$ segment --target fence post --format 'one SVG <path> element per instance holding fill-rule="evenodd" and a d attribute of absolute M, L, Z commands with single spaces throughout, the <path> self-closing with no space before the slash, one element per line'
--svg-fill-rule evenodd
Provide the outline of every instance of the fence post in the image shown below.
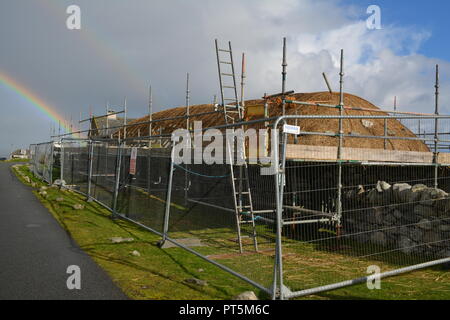
<path fill-rule="evenodd" d="M 116 175 L 114 191 L 113 198 L 112 219 L 118 218 L 117 217 L 117 204 L 119 191 L 120 183 L 121 165 L 122 149 L 122 145 L 120 139 L 118 141 L 118 146 L 116 164 Z"/>
<path fill-rule="evenodd" d="M 338 182 L 337 189 L 338 187 L 337 202 L 337 215 L 338 221 L 337 230 L 337 234 L 339 237 L 341 230 L 342 204 L 341 197 L 342 199 L 342 159 L 343 137 L 343 118 L 342 120 L 344 105 L 344 93 L 343 89 L 344 63 L 344 51 L 345 50 L 341 49 L 340 66 L 340 87 L 339 110 L 339 116 L 340 114 L 339 123 L 339 128 L 338 151 L 337 157 L 338 167 Z"/>
<path fill-rule="evenodd" d="M 438 122 L 438 118 L 435 118 L 435 125 L 434 146 L 434 162 L 435 166 L 434 179 L 434 186 L 437 190 L 438 186 L 438 166 L 439 168 L 438 157 L 439 153 L 438 146 L 439 139 L 438 128 L 439 124 Z M 435 115 L 439 117 L 439 65 L 436 65 L 436 70 L 435 91 Z"/>
<path fill-rule="evenodd" d="M 64 161 L 64 150 L 63 141 L 61 138 L 60 143 L 60 177 L 61 187 L 63 183 L 63 179 Z"/>
<path fill-rule="evenodd" d="M 158 244 L 158 246 L 162 248 L 165 242 L 167 237 L 169 220 L 170 215 L 171 197 L 172 186 L 173 178 L 173 173 L 175 169 L 174 166 L 174 147 L 172 146 L 170 161 L 169 178 L 167 190 L 165 209 L 164 220 L 163 230 L 163 234 L 162 238 Z"/>
<path fill-rule="evenodd" d="M 92 140 L 89 140 L 88 162 L 89 167 L 88 168 L 88 179 L 87 198 L 87 202 L 91 202 L 92 200 L 91 192 L 92 186 L 92 181 L 93 161 L 93 146 L 94 144 Z"/>
<path fill-rule="evenodd" d="M 283 300 L 284 298 L 283 272 L 282 253 L 282 233 L 283 221 L 282 217 L 283 207 L 283 197 L 282 193 L 283 183 L 284 179 L 283 178 L 284 173 L 280 165 L 279 149 L 280 147 L 278 132 L 277 127 L 278 123 L 277 121 L 274 125 L 272 132 L 272 147 L 274 166 L 276 170 L 275 173 L 275 182 L 276 204 L 276 245 L 274 267 L 274 282 L 273 287 L 275 291 L 278 286 L 279 294 L 278 299 Z M 278 272 L 278 285 L 276 284 L 277 276 L 277 270 Z M 273 292 L 273 297 L 276 297 L 276 292 Z"/>
<path fill-rule="evenodd" d="M 385 135 L 384 142 L 384 148 L 386 151 L 387 147 L 387 144 L 388 140 L 387 142 L 388 130 L 388 123 L 386 117 L 384 120 L 384 137 Z"/>
<path fill-rule="evenodd" d="M 50 153 L 49 174 L 49 184 L 52 185 L 53 183 L 53 175 L 54 157 L 54 143 L 52 140 L 51 144 Z"/>

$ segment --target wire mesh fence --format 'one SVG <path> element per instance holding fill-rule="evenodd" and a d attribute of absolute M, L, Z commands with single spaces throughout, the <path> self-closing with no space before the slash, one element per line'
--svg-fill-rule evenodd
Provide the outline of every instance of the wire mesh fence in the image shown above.
<path fill-rule="evenodd" d="M 277 298 L 292 298 L 321 291 L 324 287 L 366 276 L 368 266 L 377 266 L 383 272 L 389 272 L 450 257 L 450 160 L 449 154 L 444 152 L 449 144 L 445 135 L 450 117 L 439 117 L 440 139 L 431 134 L 438 117 L 404 117 L 398 120 L 392 116 L 351 116 L 315 117 L 324 121 L 334 121 L 328 127 L 343 130 L 317 132 L 306 129 L 295 135 L 277 131 L 279 124 L 284 123 L 307 127 L 308 116 L 287 116 L 247 123 L 257 128 L 272 126 L 270 143 L 265 152 L 271 154 L 273 170 L 267 175 L 267 165 L 251 158 L 239 165 L 227 163 L 227 159 L 237 159 L 239 150 L 221 153 L 221 163 L 211 162 L 203 157 L 195 161 L 195 148 L 188 147 L 188 162 L 176 162 L 172 139 L 166 136 L 100 140 L 64 139 L 59 145 L 47 144 L 34 145 L 32 162 L 35 173 L 51 182 L 51 164 L 61 163 L 60 177 L 66 185 L 109 208 L 115 216 L 135 222 L 162 237 L 162 246 L 167 250 L 179 246 L 224 269 Z M 360 121 L 368 132 L 356 132 L 350 121 Z"/>
<path fill-rule="evenodd" d="M 53 142 L 46 142 L 43 143 L 31 145 L 30 150 L 31 159 L 30 162 L 32 169 L 33 173 L 37 176 L 41 178 L 48 183 L 52 183 L 53 172 L 53 168 L 58 168 L 53 166 L 54 162 L 54 158 L 56 153 Z"/>
<path fill-rule="evenodd" d="M 418 132 L 415 136 L 405 137 L 396 132 L 373 135 L 369 141 L 373 150 L 361 148 L 368 138 L 349 132 L 351 128 L 343 120 L 341 135 L 343 139 L 339 143 L 340 133 L 329 134 L 324 145 L 307 149 L 318 161 L 301 161 L 300 151 L 306 151 L 303 147 L 297 148 L 297 159 L 285 160 L 283 174 L 285 183 L 282 193 L 282 219 L 283 279 L 286 286 L 285 297 L 290 298 L 311 294 L 335 287 L 352 284 L 358 279 L 368 276 L 368 270 L 375 270 L 387 274 L 433 262 L 448 262 L 450 255 L 449 169 L 446 154 L 431 151 L 446 149 L 447 142 L 444 137 L 435 144 L 434 134 L 419 134 L 418 119 L 402 119 L 403 132 Z M 302 137 L 315 135 L 308 133 L 292 139 L 286 138 L 284 148 L 289 149 L 288 143 L 302 145 Z M 429 129 L 435 125 L 435 119 L 421 119 L 421 127 Z M 319 161 L 329 155 L 330 148 L 325 146 L 330 143 L 338 147 L 331 149 L 333 161 Z M 441 131 L 448 130 L 448 121 L 440 120 Z M 393 121 L 386 119 L 360 119 L 364 121 Z M 326 135 L 326 132 L 317 132 L 316 135 Z M 399 141 L 412 141 L 413 143 L 399 143 Z M 388 154 L 381 151 L 391 149 Z M 309 155 L 303 153 L 307 160 Z"/>

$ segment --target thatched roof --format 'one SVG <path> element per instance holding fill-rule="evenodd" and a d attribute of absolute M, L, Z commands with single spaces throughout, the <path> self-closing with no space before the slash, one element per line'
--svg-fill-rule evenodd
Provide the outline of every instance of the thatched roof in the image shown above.
<path fill-rule="evenodd" d="M 351 134 L 369 136 L 384 136 L 384 119 L 366 120 L 343 120 L 344 134 Z M 289 99 L 306 102 L 339 105 L 339 93 L 316 92 L 314 93 L 298 93 L 290 95 Z M 308 119 L 297 120 L 303 131 L 336 133 L 338 129 L 338 120 Z M 286 114 L 295 115 L 338 115 L 340 110 L 326 107 L 286 104 Z M 388 140 L 387 149 L 392 150 L 415 151 L 429 151 L 428 147 L 421 141 L 397 140 Z M 344 147 L 384 149 L 384 139 L 353 138 L 345 138 Z M 159 134 L 161 129 L 162 134 L 170 134 L 173 130 L 186 127 L 186 118 L 156 122 L 152 126 L 153 135 Z M 311 135 L 305 135 L 298 138 L 298 144 L 306 145 L 337 146 L 337 137 Z M 375 105 L 357 96 L 346 93 L 343 98 L 345 107 L 379 110 Z M 211 114 L 191 117 L 190 121 L 202 121 L 203 128 L 225 124 L 223 113 L 218 112 Z M 388 119 L 388 135 L 400 137 L 416 137 L 415 134 L 397 120 Z M 186 107 L 179 107 L 161 111 L 153 114 L 153 120 L 182 116 L 186 115 Z M 138 124 L 127 128 L 127 137 L 139 136 L 149 136 L 149 124 Z M 269 117 L 282 115 L 281 98 L 273 98 L 268 100 L 269 110 Z M 214 105 L 210 104 L 190 106 L 190 115 L 214 111 Z M 345 110 L 344 115 L 387 115 L 382 112 L 354 110 Z M 246 108 L 265 105 L 263 99 L 245 101 Z M 148 116 L 135 120 L 134 123 L 144 122 L 149 120 Z M 247 120 L 262 118 L 262 116 L 246 116 Z M 123 137 L 123 128 L 120 133 Z"/>

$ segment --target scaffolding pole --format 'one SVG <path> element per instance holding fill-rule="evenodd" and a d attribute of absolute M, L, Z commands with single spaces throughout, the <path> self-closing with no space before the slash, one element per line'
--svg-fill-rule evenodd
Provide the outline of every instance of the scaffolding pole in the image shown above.
<path fill-rule="evenodd" d="M 190 123 L 189 119 L 190 115 L 190 96 L 189 77 L 189 73 L 187 73 L 186 76 L 186 128 L 190 133 Z M 189 183 L 188 179 L 187 164 L 185 164 L 185 175 L 184 196 L 184 204 L 187 205 L 188 193 Z M 191 137 L 189 133 L 189 148 L 191 145 Z"/>
<path fill-rule="evenodd" d="M 282 108 L 282 114 L 284 117 L 285 113 L 285 107 L 286 103 L 284 97 L 284 95 L 286 91 L 286 76 L 287 72 L 286 69 L 287 65 L 286 56 L 286 37 L 284 37 L 283 40 L 283 51 L 282 70 L 282 93 L 283 97 Z"/>
<path fill-rule="evenodd" d="M 438 151 L 439 135 L 438 133 L 439 123 L 437 118 L 435 118 L 435 124 L 434 145 L 434 161 L 435 165 L 434 180 L 434 186 L 437 190 L 438 186 L 438 169 L 439 165 L 438 160 Z M 435 90 L 435 115 L 439 117 L 439 65 L 436 65 L 436 69 Z"/>
<path fill-rule="evenodd" d="M 344 134 L 343 129 L 343 119 L 342 119 L 344 108 L 344 93 L 343 89 L 344 79 L 343 81 L 344 73 L 344 51 L 345 50 L 341 49 L 340 62 L 340 74 L 339 72 L 340 80 L 340 87 L 339 110 L 339 134 L 337 159 L 338 163 L 338 182 L 337 189 L 338 187 L 337 202 L 337 215 L 338 221 L 337 230 L 337 234 L 340 235 L 342 210 L 342 164 L 343 134 Z"/>

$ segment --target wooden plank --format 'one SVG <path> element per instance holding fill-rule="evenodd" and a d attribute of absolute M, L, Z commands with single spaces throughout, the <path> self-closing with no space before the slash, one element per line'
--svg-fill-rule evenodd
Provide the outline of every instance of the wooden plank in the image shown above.
<path fill-rule="evenodd" d="M 392 150 L 357 148 L 343 148 L 342 153 L 342 160 L 349 161 L 380 162 L 411 163 L 426 163 L 428 164 L 433 162 L 433 152 L 404 151 Z M 321 146 L 295 145 L 290 144 L 287 147 L 286 153 L 287 159 L 292 160 L 319 161 L 317 160 L 328 161 L 337 161 L 337 147 Z M 450 162 L 450 155 L 446 160 Z"/>

